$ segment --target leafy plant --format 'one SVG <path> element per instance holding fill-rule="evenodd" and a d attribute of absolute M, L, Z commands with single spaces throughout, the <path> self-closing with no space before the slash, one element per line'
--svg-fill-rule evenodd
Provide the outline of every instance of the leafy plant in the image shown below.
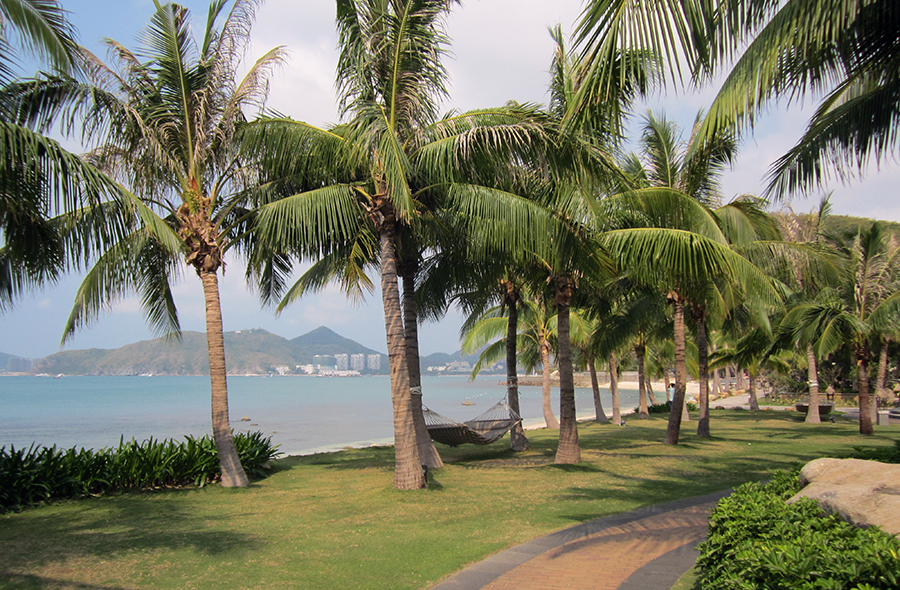
<path fill-rule="evenodd" d="M 648 414 L 669 414 L 671 409 L 671 401 L 666 401 L 668 402 L 657 404 L 652 404 L 648 406 Z M 691 402 L 687 402 L 686 404 L 688 411 L 692 412 L 697 410 L 697 405 Z M 639 408 L 635 408 L 633 413 L 639 413 Z"/>
<path fill-rule="evenodd" d="M 789 505 L 785 502 L 800 489 L 797 473 L 777 472 L 769 484 L 748 483 L 720 502 L 711 514 L 708 539 L 699 546 L 701 553 L 697 565 L 700 570 L 699 589 L 704 590 L 835 589 L 892 589 L 900 586 L 900 541 L 876 528 L 858 528 L 827 512 L 814 500 L 803 498 Z"/>
<path fill-rule="evenodd" d="M 101 495 L 120 490 L 194 485 L 202 486 L 218 479 L 221 475 L 216 447 L 212 437 L 208 435 L 200 438 L 186 436 L 184 443 L 170 439 L 158 441 L 151 438 L 142 442 L 121 440 L 117 448 L 60 450 L 55 447 L 32 446 L 26 449 L 0 447 L 0 511 L 38 504 L 56 498 L 71 498 L 92 495 Z M 267 464 L 278 455 L 277 446 L 259 432 L 235 435 L 235 442 L 240 460 L 247 473 L 257 477 L 264 477 Z"/>

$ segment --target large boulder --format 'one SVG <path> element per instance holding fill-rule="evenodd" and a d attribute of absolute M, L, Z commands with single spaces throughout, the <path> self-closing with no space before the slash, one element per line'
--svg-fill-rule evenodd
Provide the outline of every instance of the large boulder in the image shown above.
<path fill-rule="evenodd" d="M 802 497 L 807 497 L 817 500 L 829 511 L 837 514 L 843 519 L 860 526 L 877 526 L 890 534 L 900 537 L 900 465 L 853 459 L 822 458 L 810 462 L 801 469 L 800 479 L 803 489 L 788 502 L 793 502 Z"/>

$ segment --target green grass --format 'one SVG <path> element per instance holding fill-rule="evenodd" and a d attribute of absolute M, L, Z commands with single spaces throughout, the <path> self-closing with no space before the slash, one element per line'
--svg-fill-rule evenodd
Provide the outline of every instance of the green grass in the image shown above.
<path fill-rule="evenodd" d="M 243 490 L 208 488 L 126 493 L 102 498 L 62 502 L 0 517 L 0 588 L 295 588 L 386 589 L 425 588 L 450 574 L 497 551 L 573 524 L 646 505 L 699 495 L 766 478 L 776 469 L 787 469 L 816 457 L 851 453 L 853 447 L 891 447 L 900 436 L 900 429 L 883 428 L 876 437 L 859 437 L 855 422 L 805 426 L 794 413 L 713 411 L 711 440 L 695 437 L 696 422 L 685 423 L 679 446 L 663 446 L 665 416 L 643 421 L 632 418 L 625 427 L 592 424 L 579 427 L 584 461 L 576 466 L 554 466 L 556 432 L 529 432 L 533 450 L 516 455 L 507 450 L 507 439 L 488 447 L 438 448 L 448 466 L 429 475 L 430 489 L 404 493 L 392 489 L 393 449 L 375 448 L 277 460 L 273 475 Z"/>

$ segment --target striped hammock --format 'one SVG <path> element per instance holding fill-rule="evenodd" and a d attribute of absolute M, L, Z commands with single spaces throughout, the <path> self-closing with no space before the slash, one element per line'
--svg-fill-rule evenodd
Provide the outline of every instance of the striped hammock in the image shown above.
<path fill-rule="evenodd" d="M 461 423 L 445 417 L 432 411 L 427 408 L 423 408 L 427 428 L 432 440 L 453 447 L 467 443 L 479 445 L 485 445 L 490 444 L 500 439 L 517 424 L 521 422 L 521 417 L 512 410 L 504 398 L 482 414 L 471 420 Z"/>

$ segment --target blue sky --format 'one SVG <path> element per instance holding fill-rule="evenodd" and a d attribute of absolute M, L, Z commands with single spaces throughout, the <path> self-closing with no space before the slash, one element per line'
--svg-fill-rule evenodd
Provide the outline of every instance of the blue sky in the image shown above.
<path fill-rule="evenodd" d="M 451 74 L 450 98 L 445 108 L 466 109 L 499 105 L 511 99 L 544 104 L 552 44 L 546 28 L 559 22 L 569 32 L 581 11 L 581 0 L 464 0 L 447 21 L 453 56 L 446 62 Z M 334 4 L 327 0 L 268 0 L 259 10 L 254 30 L 250 60 L 279 44 L 291 50 L 290 62 L 273 78 L 269 106 L 298 119 L 321 125 L 337 121 L 333 86 L 337 39 L 333 27 Z M 380 294 L 374 294 L 361 306 L 352 306 L 335 287 L 294 304 L 277 319 L 270 310 L 262 310 L 255 296 L 245 288 L 240 262 L 231 260 L 222 283 L 223 319 L 226 331 L 259 327 L 291 339 L 323 324 L 373 349 L 385 350 Z M 0 317 L 0 351 L 34 359 L 58 351 L 60 338 L 79 280 L 72 277 L 21 299 L 15 309 Z M 777 105 L 761 118 L 755 132 L 744 139 L 737 165 L 724 177 L 723 192 L 726 199 L 741 194 L 762 192 L 764 175 L 773 161 L 790 148 L 802 132 L 811 103 L 800 105 Z M 100 39 L 107 36 L 135 49 L 141 28 L 153 12 L 153 0 L 62 0 L 79 31 L 81 43 L 105 60 L 106 53 Z M 847 186 L 835 185 L 832 199 L 835 213 L 900 221 L 900 169 L 894 164 L 868 170 L 864 179 Z M 78 333 L 65 349 L 110 348 L 153 337 L 143 323 L 138 300 L 132 297 L 121 301 L 93 326 Z M 714 87 L 698 92 L 673 90 L 634 109 L 638 113 L 663 110 L 683 128 L 689 127 L 697 111 L 712 102 Z M 196 276 L 186 271 L 175 292 L 183 329 L 203 331 L 204 321 L 201 287 Z M 422 353 L 457 351 L 460 316 L 452 312 L 441 324 L 423 326 L 420 340 Z M 201 31 L 209 2 L 189 0 L 182 2 L 194 13 L 195 29 Z M 808 199 L 794 198 L 791 203 L 796 211 L 812 210 L 818 201 L 818 193 Z"/>

